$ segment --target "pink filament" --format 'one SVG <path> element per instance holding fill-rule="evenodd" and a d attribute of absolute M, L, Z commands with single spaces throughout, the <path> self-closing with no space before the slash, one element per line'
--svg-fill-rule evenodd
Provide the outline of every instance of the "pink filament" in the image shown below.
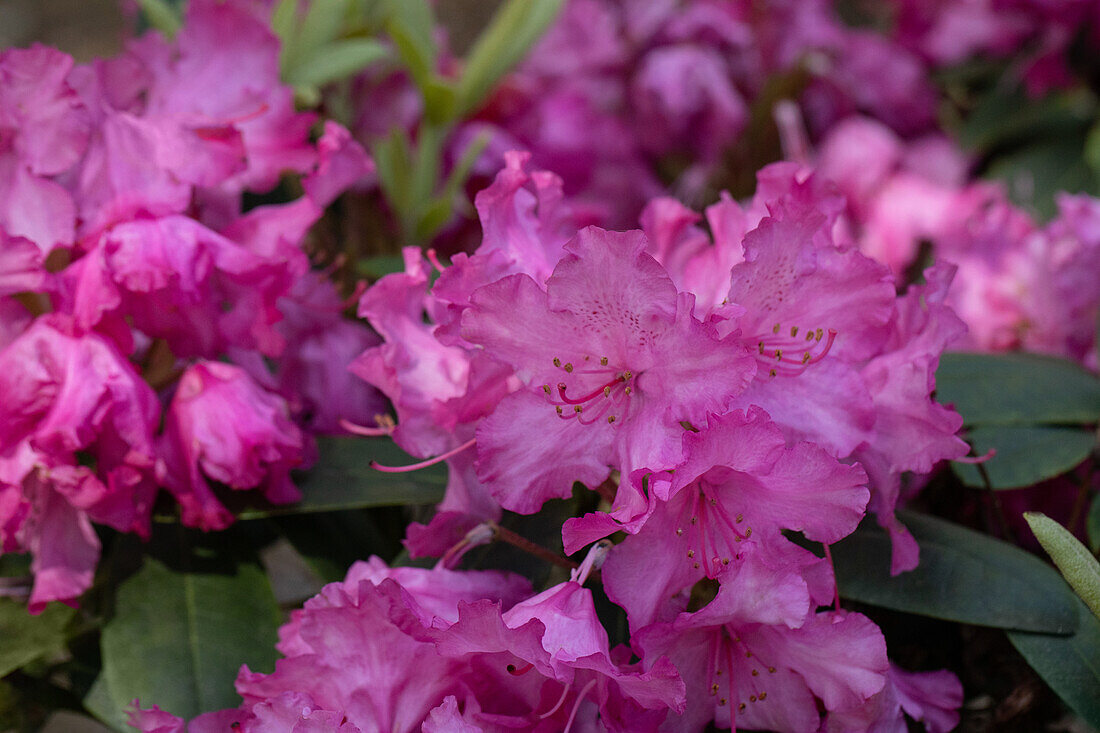
<path fill-rule="evenodd" d="M 372 460 L 369 465 L 376 470 L 383 472 L 392 473 L 410 472 L 434 465 L 443 461 L 473 446 L 476 442 L 476 438 L 470 440 L 455 448 L 440 455 L 415 464 L 394 467 L 381 465 Z"/>

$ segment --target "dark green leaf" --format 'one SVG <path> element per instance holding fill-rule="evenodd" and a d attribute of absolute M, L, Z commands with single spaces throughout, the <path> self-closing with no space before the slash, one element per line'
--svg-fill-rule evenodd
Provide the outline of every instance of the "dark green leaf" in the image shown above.
<path fill-rule="evenodd" d="M 360 260 L 357 265 L 357 271 L 360 275 L 374 279 L 380 278 L 388 274 L 405 271 L 404 260 L 401 255 L 380 255 Z"/>
<path fill-rule="evenodd" d="M 1071 633 L 1076 627 L 1075 597 L 1057 571 L 1038 558 L 1014 546 L 941 519 L 905 511 L 898 514 L 920 544 L 920 564 L 915 570 L 890 577 L 891 544 L 887 533 L 868 519 L 855 533 L 832 547 L 840 594 L 851 599 L 896 610 L 970 624 L 1053 633 Z"/>
<path fill-rule="evenodd" d="M 376 40 L 364 38 L 338 40 L 314 50 L 303 62 L 288 70 L 285 76 L 288 83 L 294 86 L 322 86 L 331 82 L 353 75 L 366 66 L 386 56 L 386 47 Z"/>
<path fill-rule="evenodd" d="M 297 482 L 304 499 L 299 504 L 258 509 L 246 509 L 238 515 L 241 520 L 284 514 L 296 514 L 371 507 L 437 503 L 442 499 L 447 480 L 447 467 L 442 463 L 408 473 L 386 473 L 370 468 L 372 459 L 383 465 L 396 466 L 412 464 L 418 460 L 401 450 L 388 438 L 328 437 L 317 440 L 320 454 L 316 465 Z"/>
<path fill-rule="evenodd" d="M 1034 142 L 993 160 L 986 171 L 986 176 L 1004 181 L 1013 202 L 1027 209 L 1040 220 L 1049 220 L 1057 213 L 1055 195 L 1060 192 L 1081 193 L 1095 193 L 1096 177 L 1082 158 L 1085 141 L 1082 135 L 1067 134 Z"/>
<path fill-rule="evenodd" d="M 1022 88 L 1007 90 L 998 87 L 981 98 L 959 133 L 960 142 L 966 147 L 984 152 L 1024 140 L 1045 138 L 1056 139 L 1063 138 L 1067 133 L 1078 134 L 1091 122 L 1095 111 L 1095 100 L 1090 93 L 1080 90 L 1051 94 L 1039 100 L 1030 99 Z"/>
<path fill-rule="evenodd" d="M 467 59 L 458 90 L 458 113 L 462 114 L 474 110 L 486 97 L 500 78 L 519 62 L 546 30 L 557 16 L 563 4 L 563 0 L 509 0 L 498 9 L 489 25 L 478 38 Z"/>
<path fill-rule="evenodd" d="M 1030 354 L 1006 354 L 944 353 L 936 374 L 937 399 L 944 404 L 953 403 L 968 425 L 1063 424 L 1096 422 L 1100 415 L 1100 380 L 1077 364 L 1067 360 Z"/>
<path fill-rule="evenodd" d="M 1086 522 L 1089 547 L 1094 554 L 1100 554 L 1100 494 L 1092 499 L 1091 506 L 1088 513 Z"/>
<path fill-rule="evenodd" d="M 103 627 L 101 647 L 107 696 L 117 708 L 125 709 L 137 698 L 144 707 L 154 704 L 186 719 L 208 711 L 238 706 L 240 700 L 232 687 L 241 663 L 256 671 L 271 671 L 274 665 L 279 611 L 263 571 L 258 566 L 243 563 L 227 574 L 175 572 L 149 557 L 141 570 L 118 587 L 116 616 Z"/>
<path fill-rule="evenodd" d="M 1040 512 L 1025 512 L 1024 517 L 1034 534 L 1066 580 L 1097 618 L 1100 618 L 1100 562 L 1067 529 Z"/>
<path fill-rule="evenodd" d="M 1063 636 L 1015 631 L 1008 632 L 1009 639 L 1031 666 L 1072 709 L 1093 727 L 1100 727 L 1100 620 L 1093 616 L 1079 599 L 1074 599 L 1078 621 L 1077 632 L 1069 636 Z"/>
<path fill-rule="evenodd" d="M 993 488 L 998 489 L 1022 488 L 1059 475 L 1075 467 L 1088 457 L 1097 440 L 1094 432 L 1088 428 L 1044 426 L 991 425 L 972 428 L 968 437 L 977 455 L 983 455 L 993 448 L 997 454 L 983 464 Z M 985 486 L 980 473 L 973 464 L 953 463 L 954 471 L 966 484 L 976 487 Z"/>
<path fill-rule="evenodd" d="M 44 655 L 59 649 L 66 641 L 65 628 L 73 616 L 74 609 L 59 603 L 50 603 L 40 615 L 31 615 L 24 604 L 5 598 L 0 598 L 0 678 Z"/>

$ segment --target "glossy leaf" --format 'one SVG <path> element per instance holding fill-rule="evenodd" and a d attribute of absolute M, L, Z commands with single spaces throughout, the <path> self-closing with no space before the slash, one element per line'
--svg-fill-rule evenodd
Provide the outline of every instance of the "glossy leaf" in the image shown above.
<path fill-rule="evenodd" d="M 50 603 L 40 615 L 30 615 L 25 605 L 8 598 L 0 598 L 0 678 L 61 647 L 66 641 L 65 629 L 74 614 L 74 609 L 59 603 Z"/>
<path fill-rule="evenodd" d="M 972 428 L 967 437 L 973 446 L 975 455 L 984 455 L 992 448 L 997 454 L 982 464 L 994 489 L 1022 488 L 1059 475 L 1075 467 L 1088 457 L 1096 442 L 1095 432 L 1087 428 L 1043 426 L 1013 426 L 995 425 Z M 979 471 L 973 464 L 953 463 L 954 470 L 966 484 L 976 487 L 985 486 Z"/>
<path fill-rule="evenodd" d="M 1100 380 L 1077 364 L 1067 360 L 1031 354 L 1008 354 L 944 353 L 936 374 L 936 391 L 938 402 L 953 404 L 968 425 L 1066 424 L 1096 422 L 1100 415 Z"/>
<path fill-rule="evenodd" d="M 498 9 L 489 25 L 478 38 L 468 57 L 458 89 L 459 113 L 465 113 L 475 109 L 484 99 L 502 76 L 512 69 L 538 40 L 557 16 L 565 0 L 509 0 Z"/>
<path fill-rule="evenodd" d="M 920 544 L 920 564 L 915 570 L 890 577 L 891 544 L 888 535 L 871 520 L 864 521 L 854 534 L 832 547 L 840 593 L 847 598 L 900 611 L 969 624 L 1052 633 L 1071 633 L 1076 627 L 1075 597 L 1055 570 L 1040 559 L 1012 545 L 938 518 L 904 511 L 898 515 Z"/>
<path fill-rule="evenodd" d="M 237 706 L 241 702 L 232 686 L 242 663 L 257 671 L 271 671 L 274 667 L 279 611 L 264 572 L 254 564 L 239 564 L 230 574 L 174 572 L 150 557 L 142 569 L 119 586 L 115 617 L 104 626 L 101 641 L 105 695 L 117 709 L 127 709 L 135 698 L 144 706 L 155 704 L 186 719 L 207 711 Z"/>
<path fill-rule="evenodd" d="M 316 465 L 296 482 L 304 497 L 302 502 L 292 505 L 247 509 L 238 514 L 240 519 L 251 519 L 269 516 L 331 511 L 356 508 L 438 503 L 442 499 L 447 480 L 447 469 L 444 463 L 406 473 L 384 473 L 371 468 L 369 464 L 373 460 L 383 465 L 395 466 L 412 464 L 418 461 L 398 448 L 392 440 L 352 437 L 329 437 L 317 440 L 320 454 Z"/>
<path fill-rule="evenodd" d="M 1095 99 L 1085 91 L 1073 91 L 1050 94 L 1039 100 L 1030 99 L 1022 88 L 1006 90 L 1000 86 L 982 97 L 959 133 L 960 143 L 967 147 L 985 152 L 1015 144 L 1026 139 L 1057 139 L 1083 131 L 1092 120 L 1095 112 Z"/>
<path fill-rule="evenodd" d="M 1100 622 L 1079 599 L 1074 599 L 1078 622 L 1077 632 L 1068 636 L 1013 631 L 1008 633 L 1008 638 L 1029 664 L 1064 701 L 1091 726 L 1100 728 Z"/>
<path fill-rule="evenodd" d="M 1025 512 L 1024 517 L 1034 534 L 1072 588 L 1096 616 L 1100 619 L 1100 562 L 1065 528 L 1040 512 Z"/>

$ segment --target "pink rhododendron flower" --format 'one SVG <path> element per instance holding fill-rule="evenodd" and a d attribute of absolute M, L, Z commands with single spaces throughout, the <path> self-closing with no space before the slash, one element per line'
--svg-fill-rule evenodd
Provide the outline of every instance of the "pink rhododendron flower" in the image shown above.
<path fill-rule="evenodd" d="M 479 475 L 503 506 L 519 512 L 535 512 L 548 498 L 569 496 L 573 480 L 596 486 L 606 478 L 614 465 L 625 475 L 642 466 L 670 467 L 679 463 L 681 422 L 702 423 L 708 414 L 723 412 L 730 399 L 751 380 L 756 365 L 745 348 L 731 339 L 720 340 L 711 328 L 692 316 L 692 297 L 679 294 L 661 266 L 644 252 L 646 241 L 641 232 L 615 233 L 587 227 L 565 246 L 567 253 L 548 280 L 545 291 L 527 275 L 513 275 L 474 292 L 471 308 L 463 315 L 463 337 L 517 370 L 529 387 L 506 398 L 477 429 Z"/>
<path fill-rule="evenodd" d="M 285 401 L 261 388 L 240 368 L 225 363 L 201 362 L 189 368 L 181 378 L 166 414 L 164 435 L 160 445 L 161 462 L 158 466 L 158 478 L 180 502 L 184 524 L 205 529 L 222 529 L 233 521 L 233 516 L 216 497 L 207 480 L 217 481 L 234 489 L 261 488 L 266 499 L 275 503 L 288 503 L 300 500 L 300 494 L 288 476 L 291 469 L 305 466 L 311 449 L 308 439 L 290 419 Z"/>
<path fill-rule="evenodd" d="M 923 723 L 927 733 L 947 733 L 955 729 L 960 720 L 958 709 L 963 701 L 962 685 L 954 674 L 944 671 L 916 673 L 903 670 L 891 663 L 887 676 L 887 682 L 882 691 L 871 697 L 863 707 L 828 715 L 825 730 L 829 733 L 903 733 L 909 729 L 906 723 L 905 715 Z"/>
<path fill-rule="evenodd" d="M 30 49 L 9 49 L 0 54 L 0 228 L 15 236 L 28 238 L 45 253 L 58 245 L 67 245 L 73 242 L 76 210 L 71 195 L 55 178 L 72 168 L 83 155 L 90 133 L 90 116 L 67 80 L 74 63 L 70 56 L 54 49 L 36 46 Z"/>
<path fill-rule="evenodd" d="M 155 485 L 151 482 L 154 457 L 153 434 L 160 412 L 154 393 L 110 343 L 95 335 L 78 335 L 70 320 L 58 315 L 39 318 L 0 352 L 0 464 L 0 537 L 3 552 L 30 551 L 35 581 L 29 608 L 36 613 L 50 600 L 72 601 L 90 585 L 100 546 L 90 521 L 97 521 L 118 529 L 147 535 Z M 85 465 L 89 457 L 95 460 L 95 468 Z"/>

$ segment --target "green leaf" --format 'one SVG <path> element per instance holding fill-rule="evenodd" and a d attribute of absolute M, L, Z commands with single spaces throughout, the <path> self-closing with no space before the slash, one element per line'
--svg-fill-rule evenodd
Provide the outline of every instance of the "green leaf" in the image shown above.
<path fill-rule="evenodd" d="M 1066 703 L 1091 726 L 1100 728 L 1100 622 L 1089 612 L 1084 603 L 1075 598 L 1075 610 L 1078 617 L 1077 632 L 1069 636 L 1014 631 L 1008 632 L 1008 638 L 1029 664 Z"/>
<path fill-rule="evenodd" d="M 993 448 L 997 454 L 982 464 L 994 489 L 1022 488 L 1059 475 L 1073 468 L 1086 459 L 1096 444 L 1096 436 L 1092 430 L 1078 427 L 994 425 L 972 428 L 968 437 L 977 455 L 983 455 Z M 956 473 L 965 484 L 976 487 L 985 486 L 979 471 L 973 464 L 952 463 Z"/>
<path fill-rule="evenodd" d="M 388 0 L 386 29 L 398 50 L 417 86 L 423 90 L 433 77 L 436 66 L 437 49 L 434 38 L 435 23 L 431 5 L 425 0 Z"/>
<path fill-rule="evenodd" d="M 1068 134 L 1036 140 L 1008 154 L 995 158 L 989 165 L 985 175 L 1005 182 L 1011 199 L 1018 205 L 1027 209 L 1040 220 L 1046 221 L 1054 217 L 1057 212 L 1055 196 L 1059 192 L 1096 193 L 1096 177 L 1083 159 L 1084 137 L 1079 134 Z"/>
<path fill-rule="evenodd" d="M 271 671 L 277 655 L 274 649 L 280 615 L 265 574 L 258 566 L 243 563 L 227 574 L 176 572 L 151 558 L 147 558 L 142 569 L 119 586 L 116 616 L 102 629 L 101 648 L 107 697 L 118 708 L 127 709 L 135 698 L 144 706 L 155 704 L 174 714 L 188 719 L 206 711 L 235 707 L 241 702 L 232 686 L 242 663 L 257 671 Z"/>
<path fill-rule="evenodd" d="M 366 66 L 385 57 L 387 53 L 386 47 L 377 40 L 364 38 L 338 40 L 316 49 L 303 62 L 288 70 L 285 76 L 285 81 L 294 86 L 322 86 L 331 82 L 353 75 Z"/>
<path fill-rule="evenodd" d="M 832 547 L 838 585 L 842 595 L 857 601 L 901 611 L 969 624 L 1052 633 L 1072 633 L 1076 626 L 1075 597 L 1055 570 L 1038 558 L 1010 544 L 935 517 L 901 511 L 898 516 L 910 530 L 920 545 L 920 564 L 915 570 L 890 577 L 891 542 L 887 533 L 870 520 L 864 521 L 855 533 Z"/>
<path fill-rule="evenodd" d="M 65 630 L 74 613 L 74 609 L 59 603 L 51 603 L 38 615 L 31 615 L 24 604 L 5 598 L 0 598 L 0 677 L 62 647 L 66 640 Z"/>
<path fill-rule="evenodd" d="M 446 196 L 440 196 L 432 201 L 428 207 L 423 210 L 416 226 L 416 237 L 422 241 L 429 241 L 451 218 L 453 211 L 450 198 Z"/>
<path fill-rule="evenodd" d="M 436 503 L 441 501 L 447 480 L 447 467 L 442 463 L 408 473 L 387 473 L 375 470 L 369 465 L 372 460 L 384 465 L 396 466 L 412 464 L 418 461 L 398 448 L 389 438 L 325 437 L 318 439 L 319 457 L 315 466 L 296 482 L 303 495 L 303 501 L 297 504 L 259 509 L 246 509 L 238 514 L 240 519 L 252 519 L 270 516 L 319 512 L 358 508 Z"/>
<path fill-rule="evenodd" d="M 180 16 L 167 0 L 137 0 L 140 9 L 151 27 L 159 31 L 169 38 L 173 38 L 180 28 L 182 24 Z"/>
<path fill-rule="evenodd" d="M 936 391 L 938 402 L 953 403 L 968 425 L 1005 425 L 1046 423 L 1063 424 L 1096 422 L 1100 414 L 1100 380 L 1077 364 L 1068 360 L 1030 354 L 1008 354 L 944 353 L 936 374 Z"/>
<path fill-rule="evenodd" d="M 1087 534 L 1090 550 L 1095 554 L 1100 554 L 1100 495 L 1097 495 L 1092 501 L 1086 520 Z"/>
<path fill-rule="evenodd" d="M 509 0 L 498 9 L 489 25 L 478 38 L 468 57 L 458 89 L 458 114 L 464 114 L 473 110 L 483 101 L 501 77 L 515 66 L 542 35 L 557 16 L 563 4 L 563 0 Z"/>
<path fill-rule="evenodd" d="M 111 698 L 105 675 L 100 673 L 83 699 L 84 708 L 103 723 L 118 731 L 128 732 L 132 733 L 133 729 L 127 724 L 128 716 L 125 709 L 121 707 Z"/>
<path fill-rule="evenodd" d="M 1100 562 L 1065 528 L 1040 512 L 1024 512 L 1024 518 L 1044 549 L 1050 556 L 1066 580 L 1094 614 L 1100 620 Z"/>
<path fill-rule="evenodd" d="M 347 11 L 347 0 L 310 0 L 307 11 L 297 34 L 297 53 L 306 58 L 312 57 L 314 51 L 321 48 L 337 38 L 341 34 Z"/>
<path fill-rule="evenodd" d="M 401 255 L 380 255 L 360 260 L 357 264 L 356 269 L 357 273 L 363 276 L 377 279 L 389 274 L 405 271 L 404 260 Z"/>
<path fill-rule="evenodd" d="M 1078 134 L 1093 120 L 1096 104 L 1095 99 L 1088 91 L 1078 90 L 1050 94 L 1038 100 L 1031 99 L 1023 89 L 1019 87 L 1008 91 L 998 87 L 981 98 L 959 133 L 960 143 L 966 147 L 985 152 L 1029 139 L 1060 139 L 1069 134 Z"/>

